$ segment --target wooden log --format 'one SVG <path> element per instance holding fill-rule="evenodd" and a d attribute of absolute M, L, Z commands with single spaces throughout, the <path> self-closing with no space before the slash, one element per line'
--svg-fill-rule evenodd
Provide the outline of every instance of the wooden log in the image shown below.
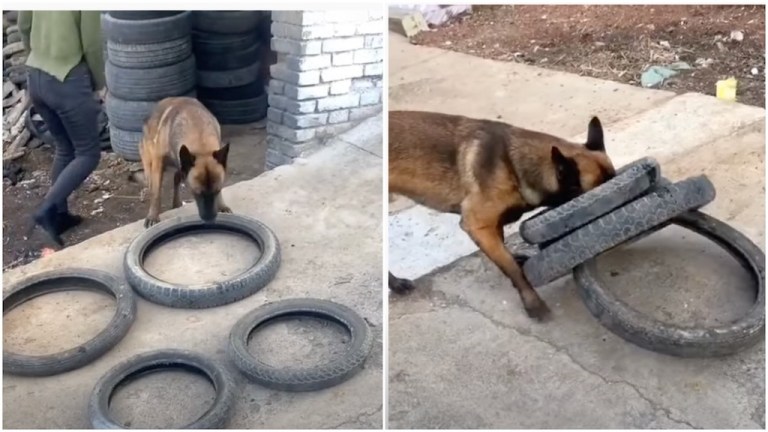
<path fill-rule="evenodd" d="M 17 42 L 9 44 L 3 48 L 3 56 L 5 57 L 9 57 L 13 55 L 14 54 L 24 51 L 24 47 L 22 42 Z"/>
<path fill-rule="evenodd" d="M 21 99 L 25 94 L 25 90 L 18 91 L 18 89 L 13 95 L 8 98 L 3 99 L 3 108 L 7 108 L 16 105 Z M 13 85 L 13 83 L 9 84 Z"/>
<path fill-rule="evenodd" d="M 3 161 L 12 160 L 17 158 L 23 156 L 25 151 L 23 148 L 27 143 L 31 137 L 30 131 L 24 129 L 14 140 L 8 147 L 4 152 Z"/>
<path fill-rule="evenodd" d="M 23 116 L 30 104 L 30 100 L 27 95 L 25 90 L 22 90 L 23 94 L 21 97 L 21 101 L 13 107 L 5 118 L 5 122 L 6 126 L 11 125 L 15 125 L 19 119 Z"/>

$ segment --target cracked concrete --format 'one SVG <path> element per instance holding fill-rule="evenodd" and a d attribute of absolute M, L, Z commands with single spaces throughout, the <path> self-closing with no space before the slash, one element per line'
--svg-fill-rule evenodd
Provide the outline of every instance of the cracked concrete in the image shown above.
<path fill-rule="evenodd" d="M 390 268 L 395 275 L 416 278 L 416 291 L 406 296 L 389 295 L 389 424 L 390 428 L 438 428 L 623 429 L 652 428 L 765 429 L 765 343 L 724 358 L 686 359 L 658 354 L 632 345 L 601 326 L 582 304 L 570 275 L 537 290 L 553 311 L 553 320 L 541 324 L 526 317 L 515 290 L 493 263 L 480 253 L 458 226 L 458 216 L 440 214 L 399 201 L 389 216 Z M 603 121 L 609 155 L 620 165 L 647 154 L 660 162 L 662 174 L 674 181 L 705 173 L 717 188 L 717 198 L 701 210 L 730 224 L 763 248 L 765 241 L 764 173 L 765 111 L 696 94 L 676 95 L 454 53 L 405 45 L 394 35 L 391 39 L 390 109 L 419 109 L 506 120 L 518 125 L 582 141 L 584 118 L 597 113 Z M 727 322 L 743 314 L 754 300 L 753 279 L 738 262 L 708 240 L 674 225 L 635 243 L 614 249 L 598 258 L 598 275 L 626 304 L 657 319 L 684 325 Z M 506 238 L 510 249 L 520 248 L 519 235 Z M 516 223 L 505 230 L 510 235 L 517 229 Z"/>
<path fill-rule="evenodd" d="M 259 219 L 276 233 L 281 246 L 282 263 L 275 278 L 258 293 L 232 304 L 204 310 L 171 309 L 137 299 L 137 318 L 125 338 L 101 358 L 79 369 L 52 377 L 28 378 L 3 374 L 3 429 L 88 429 L 87 401 L 97 380 L 117 363 L 138 353 L 163 348 L 179 348 L 197 351 L 226 366 L 235 376 L 239 389 L 229 427 L 236 429 L 321 429 L 337 427 L 381 429 L 382 423 L 383 328 L 381 287 L 382 123 L 380 114 L 333 140 L 319 152 L 225 189 L 223 194 L 234 212 Z M 337 386 L 314 392 L 296 393 L 276 391 L 251 383 L 238 373 L 225 354 L 227 336 L 238 318 L 268 301 L 297 297 L 313 297 L 336 301 L 354 309 L 371 325 L 375 343 L 362 371 Z M 91 293 L 74 291 L 41 296 L 4 315 L 4 348 L 20 352 L 50 353 L 77 345 L 103 328 L 113 312 L 112 300 Z M 181 426 L 195 417 L 195 411 L 204 410 L 213 393 L 206 380 L 199 379 L 197 385 L 183 375 L 163 373 L 140 379 L 112 408 L 136 427 Z M 147 261 L 148 270 L 177 284 L 183 277 L 199 279 L 240 271 L 253 257 L 253 247 L 247 242 L 222 241 L 213 235 L 186 237 L 163 244 Z M 4 291 L 21 278 L 37 272 L 76 265 L 95 268 L 121 275 L 124 249 L 144 229 L 140 221 L 93 238 L 3 275 Z M 268 344 L 274 351 L 285 347 L 284 358 L 296 357 L 296 352 L 316 360 L 320 350 L 341 350 L 343 337 L 316 337 L 323 327 L 300 326 L 300 330 L 285 330 L 279 343 Z M 197 212 L 193 205 L 161 214 L 161 220 Z M 201 252 L 206 264 L 200 265 Z"/>

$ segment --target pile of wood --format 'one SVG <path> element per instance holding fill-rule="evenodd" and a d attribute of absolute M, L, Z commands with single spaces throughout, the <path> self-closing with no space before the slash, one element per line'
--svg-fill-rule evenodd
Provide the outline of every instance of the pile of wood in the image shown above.
<path fill-rule="evenodd" d="M 26 60 L 26 56 L 16 22 L 18 15 L 16 11 L 4 11 L 3 16 L 3 147 L 3 161 L 14 160 L 24 155 L 26 146 L 31 143 L 31 147 L 37 147 L 41 144 L 26 127 L 27 113 L 30 103 L 26 88 L 26 70 L 24 64 Z"/>

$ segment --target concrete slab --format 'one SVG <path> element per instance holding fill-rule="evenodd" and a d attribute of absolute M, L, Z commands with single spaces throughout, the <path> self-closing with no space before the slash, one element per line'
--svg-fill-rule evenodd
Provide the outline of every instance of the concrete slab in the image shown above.
<path fill-rule="evenodd" d="M 642 350 L 603 329 L 588 313 L 575 292 L 572 277 L 563 278 L 539 290 L 552 309 L 555 320 L 543 325 L 528 320 L 510 283 L 488 259 L 476 252 L 418 280 L 417 292 L 407 297 L 390 296 L 390 346 L 389 425 L 393 428 L 765 428 L 765 346 L 763 342 L 741 354 L 722 359 L 679 359 Z M 673 226 L 632 246 L 620 248 L 599 258 L 601 275 L 627 303 L 660 319 L 682 323 L 726 321 L 744 312 L 751 302 L 749 276 L 730 256 L 699 236 Z M 674 180 L 702 173 L 707 174 L 717 188 L 717 199 L 702 210 L 739 228 L 762 248 L 765 242 L 764 171 L 765 122 L 756 122 L 726 137 L 714 137 L 689 148 L 685 153 L 660 153 L 663 174 Z M 463 238 L 428 225 L 422 218 L 406 227 L 407 217 L 421 207 L 415 207 L 390 218 L 390 227 L 404 224 L 393 232 L 433 230 L 424 246 L 427 254 L 444 256 L 447 248 L 457 254 Z M 416 262 L 420 251 L 394 240 L 392 248 L 405 248 Z M 415 272 L 401 262 L 399 268 L 403 275 Z"/>
<path fill-rule="evenodd" d="M 368 133 L 354 131 L 335 140 L 326 148 L 298 164 L 282 166 L 255 179 L 226 188 L 224 194 L 233 211 L 259 219 L 275 231 L 282 246 L 282 265 L 275 279 L 259 293 L 234 304 L 206 310 L 182 310 L 166 308 L 139 299 L 137 319 L 126 338 L 103 357 L 81 369 L 54 377 L 33 379 L 3 374 L 3 428 L 89 428 L 86 406 L 94 384 L 111 366 L 138 353 L 161 348 L 184 348 L 201 352 L 233 368 L 225 355 L 227 336 L 236 319 L 267 301 L 297 297 L 314 297 L 334 300 L 357 310 L 372 326 L 376 344 L 364 370 L 345 383 L 323 391 L 307 393 L 288 393 L 265 389 L 238 376 L 241 391 L 229 427 L 243 429 L 381 428 L 382 424 L 382 355 L 381 252 L 382 160 L 365 149 L 381 138 L 381 129 L 369 126 L 382 120 L 373 119 L 363 124 Z M 74 292 L 37 298 L 4 317 L 4 341 L 6 348 L 16 347 L 50 353 L 58 346 L 72 346 L 105 323 L 111 313 L 109 302 L 94 294 Z M 135 382 L 121 393 L 115 407 L 116 415 L 138 427 L 179 425 L 213 396 L 206 383 L 170 373 Z M 143 230 L 140 222 L 104 234 L 4 275 L 4 289 L 25 275 L 76 264 L 121 274 L 123 252 L 132 239 Z M 320 351 L 338 349 L 339 335 L 330 329 L 295 327 L 276 327 L 263 343 L 284 350 L 279 358 L 303 359 Z M 203 267 L 214 268 L 217 254 L 223 253 L 220 239 L 179 240 L 159 250 L 156 270 L 171 278 L 189 277 L 202 262 L 186 252 L 193 246 L 204 256 Z M 236 271 L 246 253 L 234 242 L 228 243 L 230 267 L 217 270 Z M 196 212 L 191 205 L 162 215 L 162 219 Z M 307 337 L 316 341 L 307 346 Z"/>

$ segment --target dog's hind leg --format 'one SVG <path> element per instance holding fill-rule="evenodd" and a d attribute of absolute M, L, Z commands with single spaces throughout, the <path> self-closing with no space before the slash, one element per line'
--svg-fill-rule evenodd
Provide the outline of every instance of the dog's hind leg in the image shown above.
<path fill-rule="evenodd" d="M 520 266 L 512 254 L 504 244 L 503 237 L 502 222 L 499 218 L 498 213 L 489 212 L 487 207 L 480 212 L 468 207 L 462 214 L 461 226 L 468 234 L 479 248 L 512 282 L 513 286 L 517 289 L 526 312 L 530 318 L 544 319 L 550 312 L 546 304 L 539 296 L 527 280 Z"/>
<path fill-rule="evenodd" d="M 415 286 L 412 281 L 406 279 L 398 278 L 389 272 L 388 280 L 388 284 L 390 289 L 397 294 L 405 294 L 413 290 L 414 290 Z"/>

